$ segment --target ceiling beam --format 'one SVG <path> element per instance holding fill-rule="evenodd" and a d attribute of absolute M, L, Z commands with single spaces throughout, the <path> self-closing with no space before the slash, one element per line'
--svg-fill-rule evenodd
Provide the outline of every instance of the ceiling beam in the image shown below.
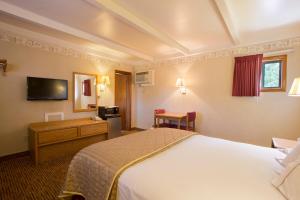
<path fill-rule="evenodd" d="M 27 10 L 21 8 L 4 2 L 0 1 L 0 9 L 1 11 L 18 17 L 34 23 L 42 25 L 46 27 L 50 28 L 69 34 L 77 37 L 83 39 L 93 42 L 96 44 L 112 49 L 117 51 L 126 53 L 148 61 L 153 61 L 153 57 L 150 56 L 139 52 L 130 48 L 124 46 L 108 40 L 102 38 L 86 32 L 80 30 L 50 19 L 36 14 Z"/>
<path fill-rule="evenodd" d="M 0 22 L 0 30 L 5 31 L 7 31 L 12 34 L 34 40 L 44 43 L 49 44 L 56 46 L 67 48 L 77 51 L 81 53 L 92 55 L 100 58 L 116 62 L 121 62 L 121 59 L 115 56 L 109 55 L 102 52 L 97 51 L 97 50 L 86 47 L 76 44 L 60 39 L 40 33 L 34 32 L 33 31 L 22 28 L 2 22 Z"/>
<path fill-rule="evenodd" d="M 238 45 L 240 42 L 239 35 L 232 21 L 229 10 L 225 1 L 223 0 L 213 0 L 216 6 L 219 13 L 218 13 L 222 19 L 225 26 L 234 44 L 234 45 Z"/>
<path fill-rule="evenodd" d="M 140 29 L 155 37 L 169 46 L 174 48 L 180 52 L 185 55 L 189 54 L 189 49 L 185 47 L 165 33 L 155 28 L 145 21 L 131 12 L 111 0 L 86 0 L 86 1 L 99 8 L 104 8 L 122 19 Z"/>

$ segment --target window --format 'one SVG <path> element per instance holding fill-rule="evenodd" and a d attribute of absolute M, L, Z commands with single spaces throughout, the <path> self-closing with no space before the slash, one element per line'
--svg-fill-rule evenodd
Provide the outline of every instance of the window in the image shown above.
<path fill-rule="evenodd" d="M 282 92 L 286 91 L 286 73 L 287 57 L 288 56 L 285 55 L 281 56 L 267 57 L 263 58 L 262 69 L 261 92 Z"/>

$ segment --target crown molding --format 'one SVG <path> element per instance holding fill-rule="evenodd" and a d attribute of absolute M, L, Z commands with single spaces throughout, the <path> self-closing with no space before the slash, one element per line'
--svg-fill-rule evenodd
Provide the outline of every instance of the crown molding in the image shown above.
<path fill-rule="evenodd" d="M 52 29 L 75 36 L 82 39 L 87 40 L 99 45 L 104 46 L 113 50 L 125 53 L 151 62 L 153 60 L 152 56 L 147 55 L 136 50 L 104 38 L 99 36 L 94 35 L 67 25 L 40 15 L 34 13 L 30 11 L 8 3 L 0 1 L 0 11 L 20 18 Z"/>
<path fill-rule="evenodd" d="M 9 31 L 0 29 L 0 41 L 13 43 L 19 45 L 40 50 L 65 56 L 69 56 L 74 58 L 85 59 L 96 63 L 101 64 L 108 66 L 113 66 L 117 67 L 125 64 L 130 66 L 141 67 L 150 67 L 166 65 L 175 65 L 189 63 L 199 62 L 205 60 L 223 57 L 241 56 L 255 54 L 263 53 L 263 54 L 293 49 L 296 47 L 300 47 L 300 37 L 296 37 L 292 38 L 256 44 L 240 46 L 224 49 L 212 51 L 204 52 L 186 56 L 174 57 L 172 58 L 158 59 L 153 62 L 144 62 L 146 61 L 135 62 L 121 61 L 117 59 L 113 59 L 104 57 L 98 54 L 98 52 L 92 52 L 85 48 L 56 39 L 52 38 L 51 39 L 47 38 L 43 40 L 35 34 L 28 34 L 32 36 L 32 37 L 26 36 Z M 35 39 L 31 38 L 36 36 Z M 22 33 L 26 33 L 23 30 Z"/>
<path fill-rule="evenodd" d="M 143 65 L 149 67 L 165 65 L 175 65 L 189 63 L 199 62 L 205 60 L 223 57 L 242 56 L 257 54 L 271 53 L 285 50 L 289 50 L 300 46 L 300 37 L 291 38 L 274 41 L 260 43 L 256 44 L 240 46 L 236 46 L 231 48 L 224 49 L 200 53 L 192 55 L 176 57 L 156 60 L 152 63 L 146 63 Z"/>
<path fill-rule="evenodd" d="M 63 41 L 61 41 L 60 45 L 55 44 L 50 42 L 47 42 L 36 39 L 31 38 L 18 34 L 12 32 L 6 31 L 0 29 L 0 41 L 5 42 L 7 42 L 26 47 L 41 50 L 46 52 L 80 59 L 84 59 L 95 63 L 104 65 L 108 66 L 112 66 L 116 67 L 121 66 L 121 65 L 126 62 L 119 62 L 115 60 L 104 58 L 103 57 L 96 54 L 97 53 L 90 52 L 86 49 L 78 47 L 77 45 L 70 45 L 70 44 Z M 55 41 L 54 39 L 52 42 Z"/>

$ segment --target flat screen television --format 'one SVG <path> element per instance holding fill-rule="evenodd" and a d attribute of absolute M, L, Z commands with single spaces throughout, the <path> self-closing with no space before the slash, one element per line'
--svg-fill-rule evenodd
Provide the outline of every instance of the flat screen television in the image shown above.
<path fill-rule="evenodd" d="M 67 80 L 55 79 L 44 78 L 32 77 L 27 77 L 27 100 L 67 100 L 68 98 L 68 82 Z"/>

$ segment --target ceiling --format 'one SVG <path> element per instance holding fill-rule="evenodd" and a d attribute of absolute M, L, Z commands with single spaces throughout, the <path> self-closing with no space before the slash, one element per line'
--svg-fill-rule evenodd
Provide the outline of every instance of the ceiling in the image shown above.
<path fill-rule="evenodd" d="M 102 0 L 0 0 L 0 29 L 7 29 L 26 33 L 30 35 L 34 33 L 42 39 L 55 41 L 67 45 L 80 48 L 97 55 L 115 60 L 134 63 L 145 61 L 150 61 L 200 53 L 238 46 L 283 39 L 300 36 L 300 14 L 299 10 L 300 0 L 183 0 Z"/>

